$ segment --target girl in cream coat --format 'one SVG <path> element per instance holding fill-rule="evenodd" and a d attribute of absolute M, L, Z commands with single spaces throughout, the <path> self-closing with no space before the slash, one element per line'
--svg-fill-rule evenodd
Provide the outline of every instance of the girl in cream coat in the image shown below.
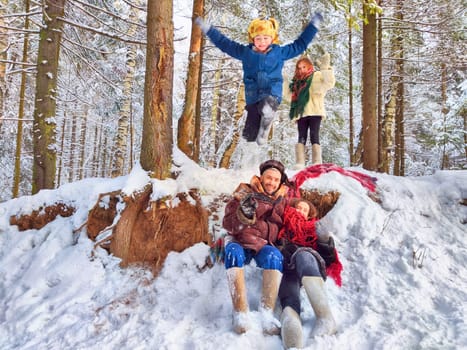
<path fill-rule="evenodd" d="M 300 58 L 297 62 L 294 77 L 288 87 L 284 89 L 284 99 L 291 101 L 291 106 L 289 115 L 291 119 L 297 123 L 298 135 L 298 142 L 295 149 L 296 157 L 296 169 L 301 169 L 305 167 L 305 147 L 309 133 L 312 150 L 312 164 L 322 164 L 321 149 L 319 139 L 319 132 L 321 121 L 325 119 L 326 115 L 324 100 L 326 93 L 335 86 L 335 78 L 333 70 L 330 64 L 330 55 L 326 52 L 317 63 L 320 70 L 315 71 L 311 60 L 305 55 Z"/>

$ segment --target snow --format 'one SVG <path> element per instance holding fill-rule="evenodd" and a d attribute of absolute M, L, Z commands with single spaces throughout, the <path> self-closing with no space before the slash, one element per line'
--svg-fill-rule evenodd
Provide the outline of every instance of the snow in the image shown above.
<path fill-rule="evenodd" d="M 27 196 L 0 203 L 0 349 L 7 349 L 274 349 L 282 349 L 280 336 L 264 336 L 260 328 L 261 317 L 258 311 L 261 284 L 260 271 L 253 263 L 245 268 L 253 328 L 243 335 L 236 335 L 231 328 L 232 309 L 224 267 L 219 264 L 202 269 L 210 248 L 202 242 L 180 253 L 170 253 L 158 278 L 142 268 L 120 268 L 119 259 L 94 246 L 84 229 L 76 233 L 86 220 L 88 212 L 97 202 L 99 194 L 121 189 L 129 194 L 152 182 L 156 197 L 195 187 L 199 188 L 205 205 L 221 194 L 231 194 L 238 184 L 257 174 L 258 169 L 202 169 L 175 149 L 173 170 L 179 173 L 177 180 L 153 180 L 136 164 L 129 175 L 113 179 L 94 178 L 64 185 L 55 190 L 44 190 L 33 196 Z M 459 202 L 467 197 L 467 171 L 438 171 L 433 175 L 421 177 L 398 177 L 352 168 L 357 171 L 377 177 L 377 193 L 381 203 L 372 200 L 363 186 L 352 178 L 334 171 L 306 181 L 302 186 L 323 191 L 336 190 L 342 193 L 336 205 L 321 222 L 333 233 L 344 269 L 341 289 L 329 278 L 325 285 L 333 313 L 338 325 L 338 334 L 310 339 L 308 335 L 314 322 L 314 313 L 302 290 L 302 314 L 306 348 L 311 349 L 457 349 L 467 348 L 467 329 L 465 319 L 467 313 L 466 246 L 467 207 Z M 67 203 L 78 209 L 70 218 L 59 217 L 39 230 L 20 231 L 9 223 L 10 216 L 28 213 L 58 201 Z M 209 225 L 220 226 L 221 216 Z M 296 172 L 288 170 L 289 178 Z"/>

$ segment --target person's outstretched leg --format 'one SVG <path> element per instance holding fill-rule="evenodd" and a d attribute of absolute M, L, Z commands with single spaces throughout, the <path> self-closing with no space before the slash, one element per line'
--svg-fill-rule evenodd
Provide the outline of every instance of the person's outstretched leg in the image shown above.
<path fill-rule="evenodd" d="M 257 264 L 257 266 L 263 269 L 262 294 L 259 310 L 260 311 L 263 330 L 264 334 L 275 335 L 280 334 L 280 321 L 274 317 L 274 310 L 277 299 L 280 284 L 282 276 L 283 262 L 283 257 L 280 251 L 275 247 L 266 244 L 258 253 L 254 258 Z"/>
<path fill-rule="evenodd" d="M 245 250 L 237 243 L 229 243 L 225 248 L 225 263 L 229 291 L 231 295 L 233 310 L 233 317 L 232 322 L 234 331 L 239 334 L 244 333 L 250 328 L 249 310 L 247 296 L 244 274 L 244 265 L 246 261 Z"/>
<path fill-rule="evenodd" d="M 276 114 L 279 104 L 276 98 L 272 96 L 268 96 L 260 102 L 259 108 L 261 116 L 261 120 L 259 129 L 256 141 L 258 145 L 263 145 L 267 140 L 271 126 Z"/>
<path fill-rule="evenodd" d="M 280 320 L 281 322 L 281 336 L 283 345 L 285 349 L 297 348 L 299 349 L 303 347 L 303 338 L 302 325 L 300 317 L 300 281 L 295 270 L 284 270 L 283 276 L 279 290 L 279 297 L 282 308 L 282 312 Z"/>
<path fill-rule="evenodd" d="M 311 117 L 310 118 L 310 139 L 312 146 L 312 164 L 322 164 L 322 152 L 319 139 L 319 133 L 321 120 L 321 116 L 313 116 Z"/>
<path fill-rule="evenodd" d="M 332 314 L 324 288 L 324 282 L 322 277 L 306 276 L 302 278 L 302 283 L 316 316 L 315 324 L 310 335 L 312 336 L 331 335 L 335 334 L 337 332 L 336 323 Z"/>
<path fill-rule="evenodd" d="M 305 290 L 316 317 L 316 320 L 310 336 L 330 335 L 335 334 L 337 330 L 335 321 L 330 308 L 324 288 L 324 281 L 319 266 L 318 262 L 314 256 L 309 251 L 302 251 L 297 253 L 295 258 L 297 269 L 297 273 Z"/>

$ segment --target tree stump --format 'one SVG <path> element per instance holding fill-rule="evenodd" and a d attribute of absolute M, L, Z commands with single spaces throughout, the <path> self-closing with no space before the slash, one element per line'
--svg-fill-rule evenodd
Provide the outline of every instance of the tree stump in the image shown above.
<path fill-rule="evenodd" d="M 36 210 L 33 210 L 31 214 L 24 214 L 20 216 L 15 215 L 10 217 L 10 225 L 17 225 L 19 231 L 23 231 L 31 229 L 35 229 L 39 230 L 52 221 L 58 216 L 69 217 L 73 215 L 76 209 L 69 205 L 64 203 L 59 202 L 49 205 L 45 205 Z"/>
<path fill-rule="evenodd" d="M 338 191 L 331 191 L 323 193 L 318 190 L 310 190 L 300 189 L 300 196 L 311 202 L 316 208 L 318 213 L 317 215 L 317 219 L 323 218 L 334 206 L 339 198 L 340 194 Z"/>
<path fill-rule="evenodd" d="M 208 211 L 202 206 L 200 197 L 194 189 L 188 193 L 180 193 L 174 198 L 165 198 L 155 201 L 149 200 L 153 189 L 149 186 L 141 192 L 128 196 L 123 196 L 119 193 L 113 193 L 111 197 L 117 197 L 125 203 L 125 207 L 121 213 L 118 222 L 114 224 L 109 249 L 110 253 L 122 259 L 121 266 L 125 267 L 131 264 L 139 264 L 150 267 L 155 275 L 159 272 L 167 256 L 170 251 L 180 252 L 189 247 L 200 242 L 211 244 L 211 237 L 208 231 Z M 90 211 L 89 224 L 98 218 L 106 217 L 105 222 L 99 226 L 103 229 L 112 223 L 108 215 L 113 209 L 110 207 L 105 208 L 97 203 L 94 209 Z M 99 225 L 91 224 L 92 232 L 88 232 L 89 237 L 98 237 L 95 228 Z M 110 203 L 116 205 L 115 201 L 111 198 Z"/>

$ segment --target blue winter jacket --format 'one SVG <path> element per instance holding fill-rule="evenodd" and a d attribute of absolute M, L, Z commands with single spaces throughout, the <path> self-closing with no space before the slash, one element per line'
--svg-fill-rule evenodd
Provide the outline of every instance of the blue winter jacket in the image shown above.
<path fill-rule="evenodd" d="M 243 79 L 245 87 L 245 97 L 247 106 L 256 102 L 267 96 L 271 95 L 277 98 L 279 104 L 282 99 L 282 82 L 283 84 L 282 69 L 285 61 L 299 55 L 304 52 L 309 44 L 317 33 L 317 28 L 310 22 L 305 29 L 297 39 L 291 43 L 283 46 L 272 44 L 269 50 L 265 53 L 260 53 L 253 50 L 253 44 L 244 45 L 236 42 L 228 38 L 212 25 L 206 34 L 210 39 L 214 45 L 224 52 L 242 62 L 244 74 Z"/>

